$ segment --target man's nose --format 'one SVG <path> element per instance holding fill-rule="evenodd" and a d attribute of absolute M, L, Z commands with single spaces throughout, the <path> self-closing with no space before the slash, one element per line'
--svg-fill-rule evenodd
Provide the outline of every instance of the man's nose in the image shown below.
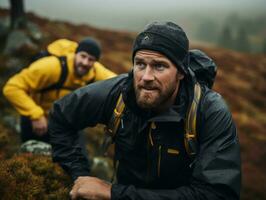
<path fill-rule="evenodd" d="M 151 67 L 149 65 L 145 68 L 144 73 L 142 77 L 142 80 L 145 81 L 152 81 L 156 78 L 154 78 L 154 73 Z"/>

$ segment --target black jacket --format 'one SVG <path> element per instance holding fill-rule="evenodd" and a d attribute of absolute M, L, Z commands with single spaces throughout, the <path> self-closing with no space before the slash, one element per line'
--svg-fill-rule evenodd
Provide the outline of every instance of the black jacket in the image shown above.
<path fill-rule="evenodd" d="M 81 147 L 73 146 L 73 141 L 77 139 L 77 131 L 88 126 L 94 126 L 98 123 L 107 124 L 114 110 L 118 96 L 122 92 L 126 107 L 123 113 L 122 120 L 115 139 L 116 146 L 115 155 L 119 163 L 117 171 L 117 183 L 112 185 L 111 199 L 122 199 L 139 200 L 157 199 L 194 200 L 239 199 L 241 183 L 241 166 L 239 146 L 236 129 L 229 111 L 221 96 L 206 87 L 202 87 L 203 95 L 201 99 L 197 122 L 199 151 L 195 159 L 191 159 L 185 152 L 184 143 L 184 122 L 189 100 L 189 92 L 184 82 L 180 86 L 175 105 L 160 115 L 141 110 L 136 103 L 132 83 L 132 76 L 121 75 L 111 79 L 94 83 L 80 89 L 56 102 L 50 114 L 49 123 L 49 132 L 53 149 L 53 158 L 75 179 L 79 176 L 85 176 L 90 174 L 88 160 L 82 153 Z"/>

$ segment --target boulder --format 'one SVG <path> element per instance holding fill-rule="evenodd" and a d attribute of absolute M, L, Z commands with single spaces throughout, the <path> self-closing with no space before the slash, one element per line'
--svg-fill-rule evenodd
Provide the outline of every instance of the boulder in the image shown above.
<path fill-rule="evenodd" d="M 25 31 L 21 30 L 13 30 L 8 34 L 5 48 L 3 53 L 6 55 L 15 55 L 22 56 L 33 55 L 35 51 L 36 53 L 38 50 L 38 46 L 32 42 L 31 38 L 30 37 Z"/>

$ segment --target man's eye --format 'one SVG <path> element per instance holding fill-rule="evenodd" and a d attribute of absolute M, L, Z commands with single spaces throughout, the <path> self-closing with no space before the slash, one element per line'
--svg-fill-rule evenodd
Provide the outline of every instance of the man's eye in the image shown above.
<path fill-rule="evenodd" d="M 154 66 L 156 70 L 157 70 L 161 71 L 165 69 L 167 67 L 163 64 L 155 64 Z"/>
<path fill-rule="evenodd" d="M 91 62 L 95 62 L 97 60 L 93 58 L 88 58 L 88 61 Z"/>
<path fill-rule="evenodd" d="M 145 63 L 141 62 L 136 62 L 135 65 L 139 68 L 141 69 L 145 68 L 146 64 L 145 66 Z"/>

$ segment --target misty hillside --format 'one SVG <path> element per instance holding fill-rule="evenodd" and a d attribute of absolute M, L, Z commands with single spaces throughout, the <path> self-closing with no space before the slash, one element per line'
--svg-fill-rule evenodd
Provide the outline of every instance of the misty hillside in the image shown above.
<path fill-rule="evenodd" d="M 214 87 L 215 90 L 222 94 L 231 109 L 234 119 L 237 124 L 241 147 L 243 166 L 243 182 L 242 199 L 256 199 L 261 200 L 266 198 L 266 175 L 265 171 L 266 167 L 266 136 L 265 132 L 266 126 L 266 80 L 266 54 L 246 54 L 224 49 L 202 45 L 191 44 L 191 48 L 197 48 L 202 50 L 212 57 L 218 66 L 218 73 Z M 0 157 L 1 161 L 0 174 L 0 196 L 4 195 L 12 200 L 12 195 L 23 193 L 25 198 L 34 199 L 41 195 L 47 194 L 56 199 L 60 197 L 64 198 L 67 196 L 69 188 L 69 180 L 57 166 L 51 163 L 51 158 L 20 154 L 15 156 L 19 144 L 18 136 L 14 128 L 10 124 L 8 119 L 16 118 L 17 114 L 6 101 L 1 94 L 0 99 Z M 9 76 L 29 62 L 30 57 L 41 49 L 45 49 L 46 45 L 58 38 L 66 38 L 78 41 L 87 36 L 91 36 L 100 41 L 103 51 L 103 55 L 101 61 L 107 67 L 118 73 L 123 73 L 129 71 L 132 65 L 131 60 L 131 47 L 136 33 L 99 29 L 86 25 L 74 25 L 67 22 L 53 21 L 38 17 L 33 14 L 28 14 L 28 19 L 33 25 L 35 32 L 42 33 L 38 40 L 32 40 L 33 45 L 22 46 L 14 55 L 0 53 L 0 70 L 1 76 L 0 80 L 1 88 Z M 7 10 L 0 10 L 0 17 L 3 21 L 8 14 Z M 29 194 L 30 186 L 31 183 L 35 188 L 35 194 Z M 0 47 L 4 49 L 4 39 L 2 38 Z M 14 194 L 10 193 L 10 190 L 14 190 Z M 47 180 L 54 181 L 52 184 Z M 50 188 L 40 188 L 47 187 L 48 184 Z M 94 136 L 93 141 L 97 140 Z"/>

